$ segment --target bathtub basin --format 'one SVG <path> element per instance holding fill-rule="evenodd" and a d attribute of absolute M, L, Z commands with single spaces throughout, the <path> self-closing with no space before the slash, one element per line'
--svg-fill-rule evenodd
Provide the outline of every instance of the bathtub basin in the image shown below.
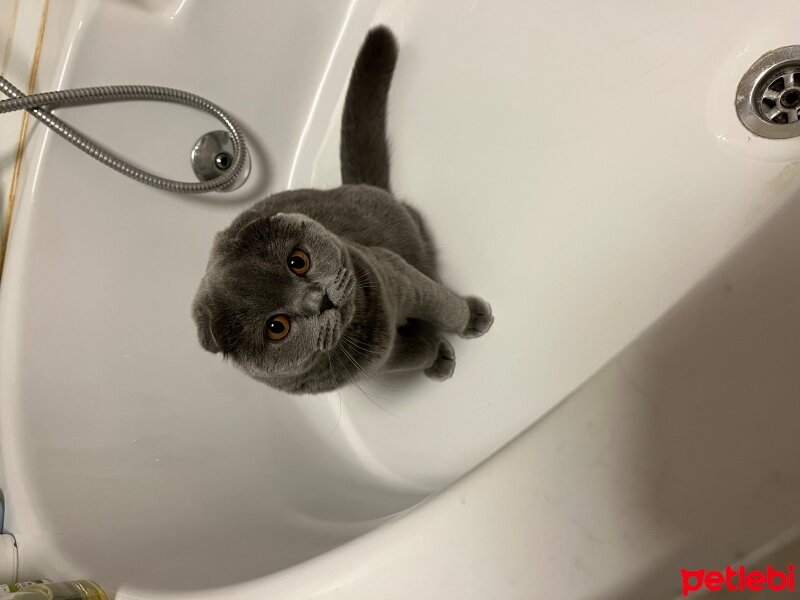
<path fill-rule="evenodd" d="M 241 118 L 254 154 L 249 183 L 232 194 L 178 198 L 121 178 L 35 126 L 27 146 L 0 296 L 0 439 L 7 528 L 17 538 L 20 578 L 94 578 L 122 598 L 545 598 L 668 597 L 679 592 L 678 569 L 688 563 L 715 564 L 739 558 L 793 526 L 800 497 L 800 479 L 792 463 L 800 448 L 795 368 L 800 328 L 798 260 L 800 141 L 756 139 L 737 122 L 732 97 L 742 74 L 765 50 L 794 43 L 800 8 L 784 1 L 780 20 L 745 1 L 662 2 L 656 7 L 623 1 L 526 2 L 343 0 L 320 3 L 175 0 L 72 0 L 50 4 L 38 88 L 139 82 L 183 88 L 211 98 Z M 498 318 L 489 336 L 456 343 L 457 375 L 442 385 L 416 377 L 388 378 L 319 397 L 290 397 L 256 383 L 199 347 L 188 310 L 214 234 L 249 204 L 278 189 L 338 185 L 338 121 L 349 70 L 365 31 L 379 21 L 394 28 L 402 51 L 390 101 L 394 188 L 425 214 L 438 241 L 445 280 L 455 289 L 489 298 Z M 207 117 L 173 106 L 126 104 L 62 110 L 63 119 L 157 172 L 190 180 L 189 151 L 197 136 L 217 126 Z"/>

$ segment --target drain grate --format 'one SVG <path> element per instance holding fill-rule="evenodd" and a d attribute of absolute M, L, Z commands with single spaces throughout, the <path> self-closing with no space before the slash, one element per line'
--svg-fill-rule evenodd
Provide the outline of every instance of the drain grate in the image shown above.
<path fill-rule="evenodd" d="M 742 79 L 737 90 L 736 107 L 739 118 L 748 129 L 757 135 L 769 138 L 787 138 L 800 136 L 800 46 L 787 46 L 766 53 L 750 68 Z"/>
<path fill-rule="evenodd" d="M 762 115 L 771 122 L 778 124 L 785 124 L 792 123 L 798 120 L 798 111 L 800 107 L 800 65 L 796 66 L 792 65 L 775 76 L 769 84 L 760 93 L 760 110 Z"/>

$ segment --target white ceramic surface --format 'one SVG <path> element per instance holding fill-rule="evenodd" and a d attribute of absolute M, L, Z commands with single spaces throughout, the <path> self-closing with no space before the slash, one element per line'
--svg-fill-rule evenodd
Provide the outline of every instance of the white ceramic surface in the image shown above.
<path fill-rule="evenodd" d="M 39 32 L 46 13 L 46 0 L 0 0 L 0 74 L 17 84 L 19 88 L 28 91 L 36 89 L 37 71 L 37 48 L 40 37 Z M 0 120 L 0 240 L 4 237 L 7 217 L 10 213 L 16 191 L 15 179 L 19 183 L 20 146 L 24 140 L 23 130 L 24 124 L 23 113 L 6 114 Z M 6 99 L 4 95 L 0 93 L 0 99 Z M 0 248 L 0 261 L 2 261 L 2 252 Z"/>
<path fill-rule="evenodd" d="M 0 434 L 8 529 L 17 536 L 21 576 L 93 577 L 128 598 L 537 598 L 598 598 L 673 593 L 682 561 L 721 561 L 754 548 L 793 524 L 800 488 L 792 461 L 798 450 L 795 363 L 800 325 L 795 234 L 800 218 L 792 201 L 800 174 L 800 140 L 754 140 L 735 118 L 732 98 L 741 74 L 768 48 L 795 43 L 800 7 L 786 0 L 769 12 L 745 0 L 511 2 L 338 0 L 323 3 L 174 0 L 72 0 L 59 4 L 48 31 L 57 40 L 45 48 L 51 88 L 140 81 L 199 92 L 234 112 L 245 124 L 254 153 L 252 180 L 233 195 L 180 199 L 127 181 L 37 128 L 25 158 L 25 176 L 0 295 Z M 349 69 L 367 28 L 385 22 L 399 35 L 401 56 L 389 103 L 395 190 L 426 214 L 439 244 L 445 278 L 454 288 L 490 299 L 498 320 L 484 339 L 457 342 L 457 375 L 444 385 L 415 378 L 385 380 L 317 398 L 284 396 L 250 380 L 198 347 L 188 311 L 214 233 L 250 202 L 284 187 L 337 184 L 338 118 Z M 148 167 L 189 179 L 188 149 L 214 122 L 183 108 L 133 104 L 61 110 L 74 125 Z M 456 484 L 451 483 L 543 416 L 606 364 L 568 402 Z M 677 302 L 723 259 L 724 263 L 687 297 Z M 755 230 L 754 239 L 735 253 L 737 242 Z M 657 326 L 617 355 L 655 321 Z"/>

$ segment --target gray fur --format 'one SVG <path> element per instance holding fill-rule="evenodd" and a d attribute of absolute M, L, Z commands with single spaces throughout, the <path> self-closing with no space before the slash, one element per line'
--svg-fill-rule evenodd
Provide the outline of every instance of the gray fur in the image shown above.
<path fill-rule="evenodd" d="M 396 41 L 391 31 L 384 27 L 378 27 L 369 32 L 359 53 L 351 75 L 342 116 L 340 154 L 340 167 L 343 184 L 366 184 L 390 191 L 389 151 L 386 133 L 386 114 L 388 95 L 398 53 Z"/>
<path fill-rule="evenodd" d="M 247 374 L 276 388 L 297 394 L 329 391 L 379 371 L 422 370 L 434 380 L 445 380 L 453 374 L 456 356 L 442 332 L 477 337 L 489 330 L 493 321 L 490 305 L 478 297 L 461 297 L 439 283 L 431 242 L 419 213 L 393 197 L 389 191 L 389 163 L 385 129 L 387 95 L 398 52 L 393 34 L 383 26 L 370 31 L 359 53 L 350 82 L 342 121 L 341 168 L 344 186 L 330 190 L 307 189 L 278 193 L 256 204 L 216 236 L 205 275 L 194 301 L 193 312 L 201 345 L 210 352 L 221 352 Z M 266 338 L 266 321 L 278 314 L 291 317 L 290 333 L 280 342 Z M 288 255 L 298 248 L 309 254 L 311 268 L 301 277 L 287 267 Z"/>

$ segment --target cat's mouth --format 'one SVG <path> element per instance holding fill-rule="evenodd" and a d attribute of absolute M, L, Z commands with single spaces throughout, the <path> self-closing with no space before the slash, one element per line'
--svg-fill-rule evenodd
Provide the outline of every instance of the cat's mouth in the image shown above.
<path fill-rule="evenodd" d="M 328 352 L 337 344 L 342 333 L 349 325 L 354 313 L 353 298 L 355 287 L 355 275 L 348 269 L 342 267 L 337 274 L 335 281 L 324 296 L 320 308 L 320 318 L 322 322 L 317 341 L 317 349 L 322 352 Z"/>

